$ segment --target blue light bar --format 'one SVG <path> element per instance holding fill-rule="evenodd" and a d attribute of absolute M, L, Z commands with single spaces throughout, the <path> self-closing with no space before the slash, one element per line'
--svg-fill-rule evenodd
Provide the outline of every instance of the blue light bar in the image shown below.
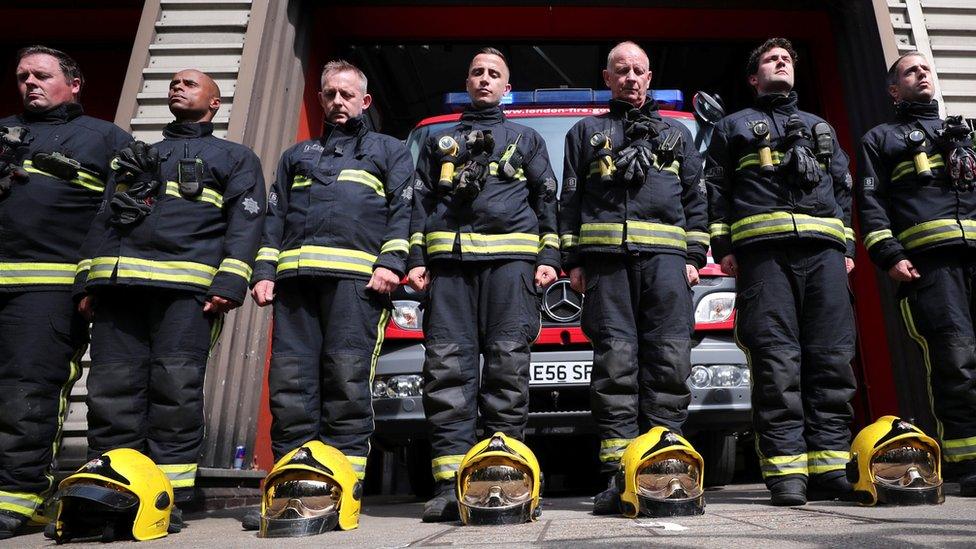
<path fill-rule="evenodd" d="M 611 92 L 607 90 L 594 90 L 587 88 L 555 88 L 553 89 L 538 89 L 534 91 L 519 91 L 511 92 L 503 97 L 501 102 L 501 106 L 577 106 L 604 105 L 611 99 Z M 651 96 L 659 103 L 661 108 L 671 110 L 681 110 L 683 106 L 683 94 L 681 90 L 673 89 L 669 90 L 651 90 Z M 444 104 L 449 111 L 458 112 L 471 103 L 469 95 L 465 92 L 451 92 L 444 95 Z"/>

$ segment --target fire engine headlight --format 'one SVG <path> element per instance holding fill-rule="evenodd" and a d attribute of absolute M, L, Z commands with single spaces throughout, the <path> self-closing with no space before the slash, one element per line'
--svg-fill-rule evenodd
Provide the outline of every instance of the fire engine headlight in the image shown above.
<path fill-rule="evenodd" d="M 422 313 L 419 302 L 406 300 L 395 300 L 393 303 L 392 321 L 400 328 L 406 330 L 421 330 L 421 325 Z"/>
<path fill-rule="evenodd" d="M 749 387 L 750 383 L 750 373 L 746 365 L 694 365 L 689 380 L 692 387 L 696 389 Z"/>
<path fill-rule="evenodd" d="M 713 292 L 703 296 L 696 307 L 695 314 L 695 323 L 716 323 L 728 321 L 731 317 L 734 310 L 735 300 L 735 292 Z"/>
<path fill-rule="evenodd" d="M 382 378 L 378 377 L 374 380 L 372 388 L 372 396 L 375 398 L 398 398 L 417 397 L 422 395 L 423 391 L 423 378 L 419 375 L 398 375 Z"/>

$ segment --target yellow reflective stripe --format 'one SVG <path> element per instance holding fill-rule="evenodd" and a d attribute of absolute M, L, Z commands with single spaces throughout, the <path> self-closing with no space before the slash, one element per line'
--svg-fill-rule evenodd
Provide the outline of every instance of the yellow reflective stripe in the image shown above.
<path fill-rule="evenodd" d="M 301 175 L 295 175 L 292 181 L 291 189 L 306 187 L 310 187 L 312 182 L 311 178 Z"/>
<path fill-rule="evenodd" d="M 345 457 L 349 462 L 358 479 L 363 480 L 365 476 L 366 469 L 367 459 L 366 457 L 356 456 L 352 456 L 346 455 Z"/>
<path fill-rule="evenodd" d="M 0 510 L 13 512 L 25 516 L 29 517 L 34 514 L 36 509 L 43 505 L 44 499 L 37 494 L 21 492 L 0 491 Z"/>
<path fill-rule="evenodd" d="M 245 262 L 231 258 L 225 258 L 218 268 L 218 272 L 226 272 L 240 276 L 248 282 L 250 281 L 252 270 L 251 266 Z"/>
<path fill-rule="evenodd" d="M 376 256 L 362 251 L 320 246 L 306 245 L 299 248 L 282 251 L 279 256 L 279 262 L 277 268 L 277 273 L 300 268 L 311 268 L 344 271 L 370 275 L 373 269 L 373 264 L 376 260 Z"/>
<path fill-rule="evenodd" d="M 621 245 L 623 240 L 624 226 L 622 223 L 583 223 L 580 228 L 579 245 Z"/>
<path fill-rule="evenodd" d="M 948 439 L 943 441 L 943 456 L 946 461 L 953 462 L 957 462 L 976 458 L 976 437 L 969 437 L 958 439 Z"/>
<path fill-rule="evenodd" d="M 81 273 L 90 269 L 92 261 L 91 259 L 84 259 L 79 261 L 76 267 L 75 274 L 76 276 Z"/>
<path fill-rule="evenodd" d="M 449 253 L 453 252 L 454 244 L 458 233 L 443 231 L 435 231 L 425 235 L 425 241 L 428 254 L 445 253 Z"/>
<path fill-rule="evenodd" d="M 223 195 L 214 190 L 204 187 L 198 197 L 192 198 L 184 197 L 180 191 L 178 182 L 170 181 L 166 181 L 165 195 L 192 201 L 207 202 L 219 208 L 223 207 Z"/>
<path fill-rule="evenodd" d="M 494 162 L 489 163 L 489 174 L 493 176 L 498 176 L 498 163 Z M 526 180 L 523 169 L 519 168 L 516 172 L 514 178 L 516 180 Z"/>
<path fill-rule="evenodd" d="M 759 157 L 758 153 L 751 153 L 744 156 L 740 159 L 736 168 L 736 172 L 750 166 L 760 166 Z M 781 163 L 784 153 L 775 150 L 771 150 L 772 164 L 777 165 Z"/>
<path fill-rule="evenodd" d="M 79 264 L 69 263 L 23 262 L 1 262 L 0 267 L 0 286 L 11 285 L 52 284 L 72 284 Z"/>
<path fill-rule="evenodd" d="M 614 438 L 616 439 L 602 439 L 600 445 L 599 458 L 601 462 L 615 461 L 619 461 L 627 447 L 633 439 Z"/>
<path fill-rule="evenodd" d="M 898 163 L 892 171 L 891 181 L 895 181 L 915 172 L 915 168 L 914 159 Z M 944 160 L 941 154 L 935 154 L 933 155 L 927 155 L 930 168 L 932 169 L 944 167 Z"/>
<path fill-rule="evenodd" d="M 453 479 L 465 455 L 448 455 L 442 456 L 432 459 L 431 463 L 433 476 L 436 481 Z"/>
<path fill-rule="evenodd" d="M 468 233 L 460 233 L 461 254 L 498 254 L 521 253 L 534 254 L 538 253 L 540 239 L 538 235 L 525 233 L 489 234 Z"/>
<path fill-rule="evenodd" d="M 848 241 L 856 241 L 855 234 L 852 228 L 844 226 L 844 231 L 845 239 Z"/>
<path fill-rule="evenodd" d="M 114 270 L 120 279 L 127 278 L 143 280 L 184 283 L 208 287 L 217 271 L 214 267 L 201 263 L 186 261 L 165 261 L 126 257 L 99 257 L 92 260 L 92 266 L 89 276 L 89 280 L 111 277 Z"/>
<path fill-rule="evenodd" d="M 713 238 L 731 234 L 731 226 L 727 224 L 723 223 L 713 223 L 709 225 L 709 232 L 711 237 Z"/>
<path fill-rule="evenodd" d="M 932 243 L 964 237 L 963 227 L 954 219 L 939 219 L 918 224 L 898 234 L 898 240 L 908 249 L 914 249 Z"/>
<path fill-rule="evenodd" d="M 269 261 L 275 263 L 278 261 L 278 257 L 280 252 L 278 249 L 267 247 L 262 247 L 257 251 L 256 261 Z"/>
<path fill-rule="evenodd" d="M 678 175 L 680 171 L 680 165 L 678 161 L 674 160 L 669 166 L 663 167 L 658 162 L 656 157 L 655 160 L 655 167 L 660 171 L 665 171 Z"/>
<path fill-rule="evenodd" d="M 843 223 L 840 219 L 818 217 L 787 212 L 771 212 L 749 216 L 732 224 L 731 229 L 733 243 L 755 237 L 776 234 L 797 232 L 818 233 L 830 236 L 841 242 L 846 242 Z"/>
<path fill-rule="evenodd" d="M 687 246 L 685 230 L 683 228 L 665 224 L 632 220 L 626 220 L 626 241 L 632 243 L 675 248 L 686 250 Z"/>
<path fill-rule="evenodd" d="M 539 252 L 545 247 L 549 247 L 558 250 L 560 246 L 560 239 L 558 235 L 550 233 L 541 235 L 539 238 Z"/>
<path fill-rule="evenodd" d="M 338 174 L 337 181 L 354 182 L 365 185 L 381 196 L 385 196 L 384 187 L 383 183 L 370 173 L 364 170 L 358 170 L 344 169 Z"/>
<path fill-rule="evenodd" d="M 849 451 L 822 450 L 807 452 L 808 470 L 810 474 L 817 474 L 844 469 L 852 457 Z"/>
<path fill-rule="evenodd" d="M 405 239 L 393 239 L 384 243 L 381 247 L 380 252 L 381 254 L 395 251 L 408 252 L 408 241 Z"/>
<path fill-rule="evenodd" d="M 764 478 L 775 476 L 794 474 L 808 475 L 808 463 L 806 454 L 794 455 L 776 456 L 768 458 L 760 458 L 761 471 Z"/>
<path fill-rule="evenodd" d="M 578 235 L 570 234 L 564 234 L 560 236 L 560 247 L 564 249 L 569 248 L 575 247 L 579 245 L 580 238 Z"/>
<path fill-rule="evenodd" d="M 893 238 L 893 234 L 891 230 L 887 229 L 883 229 L 881 230 L 873 231 L 864 236 L 864 243 L 865 247 L 870 249 L 874 245 L 887 238 Z"/>
<path fill-rule="evenodd" d="M 919 346 L 922 352 L 924 365 L 926 370 L 927 390 L 929 399 L 930 409 L 935 419 L 939 438 L 943 438 L 943 425 L 935 411 L 935 401 L 932 388 L 932 369 L 930 351 L 927 340 L 921 334 L 916 327 L 909 303 L 907 298 L 902 298 L 899 302 L 899 306 L 907 329 L 910 336 Z"/>
<path fill-rule="evenodd" d="M 193 487 L 195 483 L 195 478 L 197 471 L 197 464 L 161 464 L 157 466 L 166 476 L 170 481 L 174 489 L 178 488 Z"/>
<path fill-rule="evenodd" d="M 104 182 L 99 178 L 84 171 L 78 170 L 76 178 L 69 181 L 69 182 L 100 193 L 104 192 L 105 188 Z M 45 176 L 61 180 L 58 177 L 37 168 L 33 167 L 32 160 L 25 160 L 23 164 L 24 171 Z"/>
<path fill-rule="evenodd" d="M 412 233 L 409 240 L 409 246 L 424 246 L 424 233 L 420 232 Z"/>
<path fill-rule="evenodd" d="M 709 233 L 704 232 L 700 231 L 686 231 L 686 240 L 688 244 L 694 243 L 698 243 L 703 245 L 708 246 L 710 242 L 710 237 Z"/>

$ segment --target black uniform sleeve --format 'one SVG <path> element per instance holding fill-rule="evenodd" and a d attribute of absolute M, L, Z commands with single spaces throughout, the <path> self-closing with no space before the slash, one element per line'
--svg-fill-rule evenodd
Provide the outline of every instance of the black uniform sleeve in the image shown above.
<path fill-rule="evenodd" d="M 856 245 L 852 222 L 852 180 L 849 169 L 849 158 L 835 139 L 835 144 L 829 170 L 832 181 L 835 200 L 842 210 L 842 220 L 844 227 L 846 250 L 846 256 L 852 259 L 855 255 Z M 837 135 L 835 130 L 831 128 L 832 135 Z"/>
<path fill-rule="evenodd" d="M 387 150 L 387 171 L 385 175 L 385 189 L 388 206 L 386 228 L 380 253 L 373 267 L 384 267 L 394 272 L 402 278 L 406 270 L 406 261 L 409 249 L 408 241 L 410 230 L 413 190 L 413 164 L 408 150 L 401 143 L 390 140 Z"/>
<path fill-rule="evenodd" d="M 728 139 L 729 125 L 726 118 L 715 126 L 707 152 L 704 172 L 708 203 L 709 228 L 712 256 L 716 262 L 720 262 L 724 257 L 732 252 L 731 235 L 731 227 L 733 211 L 732 192 L 732 185 L 734 174 L 734 168 L 731 158 Z"/>
<path fill-rule="evenodd" d="M 252 267 L 261 237 L 266 208 L 265 189 L 264 179 L 259 159 L 248 149 L 236 163 L 231 172 L 225 189 L 223 208 L 227 226 L 223 242 L 224 257 L 212 282 L 207 295 L 223 297 L 239 304 L 243 303 L 252 273 Z"/>
<path fill-rule="evenodd" d="M 528 181 L 530 205 L 536 214 L 539 226 L 540 242 L 538 258 L 536 262 L 536 266 L 547 265 L 553 267 L 558 273 L 561 263 L 560 259 L 558 230 L 557 226 L 556 181 L 551 165 L 545 142 L 538 134 L 534 134 L 533 148 L 525 163 L 525 173 Z"/>
<path fill-rule="evenodd" d="M 254 264 L 254 271 L 251 282 L 252 285 L 263 280 L 275 281 L 277 266 L 281 248 L 292 177 L 288 151 L 285 151 L 279 161 L 275 175 L 275 179 L 268 197 L 268 206 L 264 221 L 261 241 Z"/>
<path fill-rule="evenodd" d="M 578 251 L 579 244 L 581 200 L 583 193 L 583 185 L 588 174 L 588 168 L 580 165 L 584 157 L 582 148 L 586 142 L 583 138 L 583 124 L 578 123 L 566 134 L 564 153 L 564 166 L 563 177 L 559 201 L 559 223 L 560 245 L 562 253 L 563 267 L 567 272 L 581 265 Z"/>
<path fill-rule="evenodd" d="M 709 242 L 707 204 L 702 176 L 703 172 L 703 161 L 696 148 L 689 132 L 683 132 L 683 160 L 680 167 L 680 178 L 682 189 L 681 201 L 684 212 L 687 249 L 687 263 L 692 265 L 699 269 L 705 266 Z"/>
<path fill-rule="evenodd" d="M 426 265 L 425 229 L 428 216 L 434 209 L 436 201 L 436 194 L 434 187 L 435 176 L 432 171 L 439 168 L 432 164 L 434 142 L 432 137 L 420 151 L 415 172 L 415 176 L 412 209 L 410 219 L 410 228 L 409 251 L 407 265 L 408 271 L 416 267 Z"/>
<path fill-rule="evenodd" d="M 860 225 L 865 245 L 873 262 L 886 271 L 900 261 L 907 258 L 903 247 L 893 234 L 888 216 L 890 184 L 889 175 L 891 173 L 880 154 L 881 146 L 876 134 L 870 132 L 862 138 L 859 167 L 861 176 L 858 188 L 858 202 L 860 218 Z"/>

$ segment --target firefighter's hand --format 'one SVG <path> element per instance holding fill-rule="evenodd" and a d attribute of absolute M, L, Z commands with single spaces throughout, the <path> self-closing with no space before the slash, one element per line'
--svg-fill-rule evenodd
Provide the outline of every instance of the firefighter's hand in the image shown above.
<path fill-rule="evenodd" d="M 92 295 L 85 295 L 80 301 L 78 305 L 78 311 L 87 322 L 92 322 L 94 315 L 94 309 L 96 298 Z"/>
<path fill-rule="evenodd" d="M 547 287 L 557 279 L 557 275 L 556 271 L 553 267 L 546 265 L 540 265 L 536 268 L 534 280 L 536 285 L 542 288 Z"/>
<path fill-rule="evenodd" d="M 570 284 L 572 289 L 580 293 L 584 293 L 586 285 L 585 274 L 582 267 L 575 267 L 569 271 Z"/>
<path fill-rule="evenodd" d="M 736 276 L 738 272 L 738 267 L 736 259 L 733 254 L 729 254 L 722 258 L 720 264 L 720 268 L 723 273 L 729 276 Z"/>
<path fill-rule="evenodd" d="M 274 298 L 274 292 L 275 282 L 270 280 L 261 280 L 256 283 L 251 292 L 252 297 L 259 306 L 263 307 L 273 302 Z"/>
<path fill-rule="evenodd" d="M 217 314 L 224 314 L 240 306 L 240 304 L 232 300 L 218 296 L 210 296 L 204 304 L 203 311 L 204 313 Z"/>
<path fill-rule="evenodd" d="M 408 285 L 415 290 L 419 292 L 425 290 L 429 282 L 428 272 L 426 267 L 420 266 L 411 269 L 408 274 Z"/>
<path fill-rule="evenodd" d="M 694 286 L 698 284 L 700 280 L 699 271 L 694 265 L 686 264 L 686 275 L 689 286 Z"/>
<path fill-rule="evenodd" d="M 900 282 L 907 282 L 921 278 L 921 276 L 910 261 L 906 259 L 903 259 L 890 268 L 888 272 L 889 276 L 893 279 Z"/>
<path fill-rule="evenodd" d="M 371 289 L 382 294 L 388 294 L 398 287 L 401 279 L 392 271 L 383 267 L 377 267 L 373 272 L 372 276 L 366 286 L 367 289 Z"/>
<path fill-rule="evenodd" d="M 845 257 L 845 264 L 846 272 L 848 275 L 853 271 L 855 267 L 855 263 L 854 259 L 849 257 Z"/>

